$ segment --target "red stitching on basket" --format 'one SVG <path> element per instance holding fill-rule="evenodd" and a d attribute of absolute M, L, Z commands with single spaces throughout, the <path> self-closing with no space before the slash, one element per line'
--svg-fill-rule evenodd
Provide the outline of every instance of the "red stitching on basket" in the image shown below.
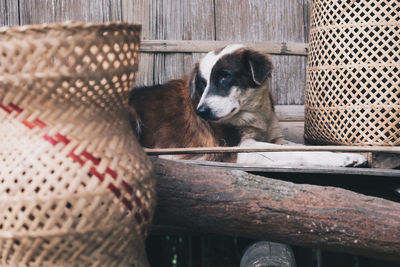
<path fill-rule="evenodd" d="M 83 166 L 85 162 L 80 157 L 73 152 L 75 151 L 71 151 L 68 155 L 68 157 L 72 158 L 74 161 L 78 163 L 82 166 Z"/>
<path fill-rule="evenodd" d="M 18 114 L 22 112 L 25 109 L 23 109 L 16 105 L 12 103 L 9 103 L 8 106 L 4 105 L 5 104 L 0 104 L 0 108 L 1 108 L 5 111 L 10 114 L 14 111 L 16 111 Z"/>
<path fill-rule="evenodd" d="M 65 136 L 59 133 L 58 132 L 55 136 L 57 140 L 65 144 L 66 145 L 70 143 L 70 140 Z"/>
<path fill-rule="evenodd" d="M 46 124 L 42 121 L 38 119 L 35 119 L 33 122 L 35 125 L 42 129 L 43 129 L 48 125 Z"/>
<path fill-rule="evenodd" d="M 58 144 L 58 141 L 56 140 L 50 136 L 46 134 L 43 136 L 43 138 L 54 146 Z"/>
<path fill-rule="evenodd" d="M 117 173 L 113 170 L 112 170 L 109 168 L 107 168 L 105 172 L 108 173 L 115 181 L 117 178 Z"/>
<path fill-rule="evenodd" d="M 119 198 L 121 196 L 121 192 L 114 184 L 110 183 L 109 182 L 108 188 L 114 193 L 117 198 Z"/>
<path fill-rule="evenodd" d="M 104 181 L 104 176 L 100 173 L 93 167 L 91 167 L 89 173 L 90 173 L 95 176 L 102 182 Z"/>
<path fill-rule="evenodd" d="M 33 129 L 34 129 L 36 125 L 33 123 L 27 120 L 22 121 L 22 123 L 27 127 L 32 130 Z"/>
<path fill-rule="evenodd" d="M 106 174 L 110 175 L 116 181 L 118 177 L 118 172 L 107 167 L 103 175 L 94 167 L 100 165 L 101 159 L 96 157 L 85 149 L 80 155 L 75 154 L 76 147 L 66 156 L 82 166 L 87 162 L 86 159 L 96 166 L 90 167 L 89 174 L 98 178 L 100 182 L 104 182 Z M 56 133 L 53 137 L 46 133 L 42 138 L 54 146 L 60 143 L 64 143 L 64 147 L 70 143 L 70 139 L 60 133 Z M 133 188 L 126 181 L 122 180 L 121 183 L 122 188 L 128 193 L 131 198 L 134 197 L 134 201 L 138 208 L 142 208 L 142 202 L 138 196 L 133 196 L 134 192 Z M 32 130 L 37 127 L 44 129 L 48 125 L 39 119 L 35 119 L 31 122 L 26 119 L 21 122 L 28 128 Z M 19 114 L 23 112 L 24 109 L 10 102 L 7 106 L 0 103 L 0 108 L 9 114 L 12 114 L 14 110 Z M 141 225 L 143 218 L 147 221 L 151 220 L 147 209 L 143 209 L 142 214 L 136 212 L 134 216 L 137 222 Z M 107 187 L 118 199 L 122 196 L 122 192 L 115 184 L 110 182 Z M 122 197 L 121 201 L 128 210 L 133 211 L 133 204 L 128 198 Z"/>
<path fill-rule="evenodd" d="M 133 189 L 129 184 L 124 181 L 122 181 L 122 185 L 124 188 L 129 194 L 133 194 Z"/>
<path fill-rule="evenodd" d="M 23 109 L 16 105 L 10 102 L 9 104 L 9 108 L 10 107 L 14 110 L 18 112 L 16 113 L 20 113 L 25 109 Z"/>
<path fill-rule="evenodd" d="M 7 113 L 11 114 L 13 110 L 6 106 L 2 104 L 0 104 L 0 108 L 7 112 Z"/>
<path fill-rule="evenodd" d="M 93 156 L 93 155 L 86 151 L 83 151 L 81 155 L 89 160 L 93 162 L 93 164 L 98 165 L 100 163 L 100 159 L 97 158 Z"/>

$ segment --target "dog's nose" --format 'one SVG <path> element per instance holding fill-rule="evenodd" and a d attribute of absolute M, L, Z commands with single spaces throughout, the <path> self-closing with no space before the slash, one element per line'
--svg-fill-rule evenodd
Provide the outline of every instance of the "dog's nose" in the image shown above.
<path fill-rule="evenodd" d="M 206 105 L 202 105 L 198 107 L 196 111 L 197 115 L 198 115 L 203 118 L 205 119 L 209 119 L 211 113 L 211 109 L 207 106 Z"/>

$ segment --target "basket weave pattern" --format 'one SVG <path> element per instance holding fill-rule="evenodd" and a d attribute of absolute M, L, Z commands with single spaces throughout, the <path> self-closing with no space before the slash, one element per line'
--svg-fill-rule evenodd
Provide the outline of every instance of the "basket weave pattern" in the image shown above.
<path fill-rule="evenodd" d="M 400 0 L 356 0 L 346 1 L 314 0 L 312 11 L 307 72 L 305 115 L 305 138 L 309 143 L 326 144 L 378 145 L 400 145 Z"/>
<path fill-rule="evenodd" d="M 144 248 L 144 239 L 151 220 L 154 207 L 154 181 L 150 162 L 132 135 L 126 112 L 129 91 L 132 87 L 137 72 L 140 26 L 132 24 L 112 23 L 102 25 L 80 24 L 44 25 L 0 29 L 0 217 L 0 263 L 5 266 L 147 266 Z"/>

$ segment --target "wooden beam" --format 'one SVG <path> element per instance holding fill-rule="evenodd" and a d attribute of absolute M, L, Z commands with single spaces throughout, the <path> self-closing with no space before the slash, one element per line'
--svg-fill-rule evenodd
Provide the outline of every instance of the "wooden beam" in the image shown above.
<path fill-rule="evenodd" d="M 149 148 L 144 148 L 145 152 L 149 155 L 166 155 L 189 154 L 199 154 L 222 153 L 240 153 L 263 152 L 273 152 L 296 151 L 321 151 L 344 152 L 356 152 L 360 153 L 377 152 L 384 152 L 391 153 L 400 154 L 400 147 L 396 146 L 391 147 L 387 146 L 314 146 L 292 145 L 284 145 L 280 146 L 267 146 L 263 148 L 259 147 L 255 148 L 247 147 L 210 147 L 176 148 L 159 148 L 155 149 Z"/>
<path fill-rule="evenodd" d="M 382 180 L 386 177 L 395 177 L 400 179 L 400 170 L 369 168 L 338 167 L 309 167 L 305 168 L 297 167 L 273 167 L 255 166 L 235 163 L 219 162 L 208 161 L 198 160 L 181 160 L 177 159 L 173 161 L 175 161 L 189 164 L 193 164 L 203 166 L 213 167 L 226 168 L 245 171 L 255 173 L 274 173 L 297 174 L 319 174 L 342 175 L 348 175 L 355 176 L 362 179 L 370 177 L 377 177 Z"/>
<path fill-rule="evenodd" d="M 350 253 L 383 259 L 400 260 L 400 204 L 386 200 L 363 195 L 339 188 L 290 183 L 250 174 L 237 170 L 199 166 L 160 159 L 153 159 L 155 173 L 157 178 L 157 205 L 153 224 L 155 229 L 160 228 L 186 229 L 192 232 L 231 235 L 303 246 L 316 247 L 334 251 Z"/>
<path fill-rule="evenodd" d="M 206 53 L 213 50 L 218 49 L 232 43 L 240 43 L 264 53 L 278 55 L 299 55 L 306 56 L 308 51 L 308 44 L 304 43 L 284 42 L 242 42 L 220 41 L 187 40 L 142 40 L 140 51 L 148 53 Z"/>
<path fill-rule="evenodd" d="M 275 105 L 275 112 L 280 122 L 304 122 L 304 105 Z"/>

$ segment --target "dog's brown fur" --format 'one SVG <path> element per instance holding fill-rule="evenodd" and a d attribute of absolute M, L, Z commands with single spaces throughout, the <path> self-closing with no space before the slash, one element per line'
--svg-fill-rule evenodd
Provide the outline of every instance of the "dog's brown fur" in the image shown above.
<path fill-rule="evenodd" d="M 273 67 L 270 57 L 244 47 L 236 46 L 224 55 L 220 54 L 222 50 L 208 53 L 209 57 L 220 57 L 212 67 L 218 69 L 230 69 L 235 72 L 235 78 L 241 90 L 240 108 L 235 115 L 224 122 L 206 120 L 196 113 L 196 108 L 200 103 L 203 93 L 201 89 L 201 62 L 196 64 L 190 76 L 182 79 L 172 80 L 162 85 L 134 88 L 130 96 L 131 118 L 133 127 L 142 146 L 150 148 L 210 147 L 221 146 L 237 146 L 245 139 L 253 139 L 264 142 L 277 143 L 282 139 L 278 120 L 274 111 L 273 103 L 269 86 L 270 73 Z M 207 154 L 202 157 L 207 160 L 226 161 L 236 162 L 236 154 Z M 183 156 L 180 158 L 197 158 L 192 156 Z"/>
<path fill-rule="evenodd" d="M 200 147 L 229 146 L 235 146 L 240 142 L 239 130 L 232 126 L 223 125 L 210 123 L 202 119 L 196 114 L 195 109 L 197 99 L 192 100 L 189 95 L 188 78 L 168 81 L 166 84 L 155 86 L 136 88 L 132 91 L 129 102 L 131 123 L 142 146 L 152 148 Z M 225 161 L 235 161 L 235 155 L 231 154 L 208 154 L 204 156 L 204 160 Z M 195 158 L 195 156 L 182 156 L 182 158 Z"/>

